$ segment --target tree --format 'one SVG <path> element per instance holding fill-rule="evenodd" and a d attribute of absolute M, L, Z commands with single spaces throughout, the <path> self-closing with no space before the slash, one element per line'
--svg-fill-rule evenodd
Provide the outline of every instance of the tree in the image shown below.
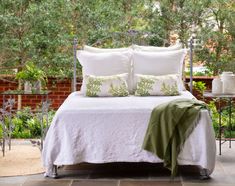
<path fill-rule="evenodd" d="M 201 61 L 211 70 L 214 75 L 217 75 L 223 71 L 229 70 L 235 72 L 234 55 L 234 33 L 233 28 L 235 20 L 235 2 L 232 0 L 215 0 L 211 2 L 209 7 L 205 10 L 207 14 L 201 27 L 200 35 L 202 40 L 204 41 L 204 46 L 202 50 L 197 52 L 197 60 Z"/>
<path fill-rule="evenodd" d="M 8 66 L 13 66 L 16 68 L 21 69 L 29 57 L 29 45 L 30 41 L 27 34 L 31 27 L 31 25 L 27 22 L 29 21 L 27 11 L 31 0 L 16 0 L 8 1 L 2 0 L 1 5 L 0 12 L 1 10 L 0 23 L 1 27 L 0 28 L 1 32 L 0 37 L 0 47 L 1 65 Z"/>
<path fill-rule="evenodd" d="M 0 12 L 1 10 L 0 23 L 0 28 L 1 32 L 0 37 L 0 55 L 1 61 L 0 65 L 2 66 L 14 68 L 18 71 L 22 69 L 25 64 L 30 57 L 30 40 L 28 36 L 28 33 L 31 28 L 28 12 L 27 11 L 30 5 L 30 0 L 15 0 L 9 1 L 1 0 L 1 5 Z M 21 107 L 21 96 L 18 96 L 18 109 L 22 108 Z M 20 80 L 18 84 L 20 90 L 22 86 Z"/>
<path fill-rule="evenodd" d="M 72 42 L 74 37 L 78 38 L 80 47 L 85 44 L 107 47 L 116 47 L 129 45 L 132 41 L 126 36 L 127 30 L 143 28 L 145 27 L 138 22 L 144 23 L 144 20 L 139 21 L 141 13 L 145 11 L 144 6 L 144 1 L 139 0 L 119 1 L 109 0 L 111 1 L 99 0 L 45 0 L 41 1 L 35 0 L 1 0 L 1 13 L 0 20 L 1 42 L 0 44 L 1 50 L 0 54 L 1 58 L 1 66 L 7 66 L 21 70 L 29 60 L 34 62 L 37 66 L 42 68 L 49 76 L 71 76 L 73 56 L 72 53 Z M 113 42 L 114 40 L 119 42 Z"/>
<path fill-rule="evenodd" d="M 188 40 L 193 33 L 197 33 L 197 38 L 203 42 L 203 49 L 199 51 L 196 51 L 196 58 L 193 60 L 203 62 L 207 68 L 215 75 L 225 70 L 235 71 L 234 54 L 235 43 L 234 42 L 234 26 L 235 18 L 234 14 L 235 10 L 235 4 L 234 0 L 185 0 L 161 0 L 157 7 L 154 10 L 151 21 L 152 28 L 150 27 L 151 32 L 159 33 L 161 37 L 166 39 L 165 43 L 170 44 L 171 37 L 172 33 L 176 33 L 183 44 L 187 46 Z M 161 39 L 156 38 L 151 44 L 164 44 Z M 157 3 L 153 1 L 153 5 Z"/>
<path fill-rule="evenodd" d="M 187 46 L 188 39 L 196 27 L 201 25 L 203 21 L 203 17 L 204 11 L 209 5 L 209 0 L 196 0 L 198 1 L 192 0 L 161 0 L 159 4 L 156 5 L 156 1 L 155 0 L 152 7 L 156 6 L 153 13 L 151 25 L 154 25 L 151 27 L 151 31 L 159 34 L 162 38 L 166 39 L 165 44 L 166 42 L 168 46 L 171 42 L 171 35 L 176 33 L 179 37 L 178 39 L 185 45 Z"/>
<path fill-rule="evenodd" d="M 233 66 L 235 46 L 234 41 L 234 18 L 235 0 L 163 0 L 159 1 L 155 0 L 95 0 L 17 0 L 0 0 L 1 4 L 0 9 L 0 67 L 16 68 L 20 71 L 30 59 L 36 65 L 44 70 L 48 76 L 70 77 L 72 74 L 72 64 L 73 60 L 72 49 L 72 42 L 74 37 L 78 38 L 79 48 L 86 44 L 101 47 L 119 47 L 128 46 L 133 43 L 146 44 L 158 46 L 167 46 L 171 44 L 171 38 L 172 34 L 176 34 L 182 43 L 187 46 L 189 37 L 195 32 L 205 44 L 204 49 L 196 53 L 197 58 L 193 59 L 203 62 L 214 74 L 218 74 L 218 69 L 225 70 L 229 67 Z"/>

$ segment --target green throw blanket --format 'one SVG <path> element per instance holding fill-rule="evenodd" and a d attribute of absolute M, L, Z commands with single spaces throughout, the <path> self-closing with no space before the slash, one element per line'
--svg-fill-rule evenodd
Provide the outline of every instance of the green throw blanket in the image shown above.
<path fill-rule="evenodd" d="M 197 121 L 199 117 L 199 113 L 202 108 L 206 108 L 206 104 L 204 102 L 193 99 L 177 99 L 160 105 L 154 108 L 152 112 L 147 131 L 144 138 L 143 149 L 152 152 L 164 161 L 164 166 L 171 170 L 172 178 L 177 174 L 177 158 L 184 143 L 195 127 L 198 122 Z"/>

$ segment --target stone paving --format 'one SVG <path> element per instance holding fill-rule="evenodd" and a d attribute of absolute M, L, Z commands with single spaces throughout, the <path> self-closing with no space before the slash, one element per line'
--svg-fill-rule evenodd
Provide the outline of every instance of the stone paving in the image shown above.
<path fill-rule="evenodd" d="M 201 180 L 199 174 L 199 169 L 194 166 L 181 166 L 179 175 L 173 180 L 170 179 L 170 172 L 163 168 L 162 164 L 136 163 L 122 163 L 100 164 L 85 164 L 85 163 L 73 166 L 65 166 L 59 169 L 59 179 L 44 178 L 42 174 L 26 176 L 10 177 L 0 177 L 0 186 L 75 186 L 207 186 L 235 186 L 235 142 L 233 141 L 232 148 L 228 148 L 228 143 L 223 144 L 222 149 L 222 156 L 217 155 L 216 167 L 209 180 Z"/>

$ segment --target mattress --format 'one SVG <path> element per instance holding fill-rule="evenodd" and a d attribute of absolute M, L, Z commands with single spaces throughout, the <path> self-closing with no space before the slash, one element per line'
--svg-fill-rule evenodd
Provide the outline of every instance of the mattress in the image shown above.
<path fill-rule="evenodd" d="M 120 97 L 84 97 L 78 92 L 71 93 L 58 110 L 55 115 L 46 136 L 42 153 L 43 164 L 46 168 L 46 175 L 51 175 L 53 165 L 70 165 L 82 162 L 97 163 L 120 162 L 146 162 L 159 163 L 163 161 L 150 152 L 146 151 L 141 148 L 150 117 L 153 108 L 162 103 L 170 101 L 179 98 L 193 98 L 193 95 L 187 91 L 182 91 L 179 96 L 156 96 L 140 97 L 136 96 Z M 183 148 L 178 157 L 178 164 L 183 165 L 197 165 L 208 170 L 209 174 L 213 171 L 215 164 L 216 147 L 214 133 L 210 116 L 207 110 L 200 111 L 200 117 L 198 124 L 185 143 Z"/>

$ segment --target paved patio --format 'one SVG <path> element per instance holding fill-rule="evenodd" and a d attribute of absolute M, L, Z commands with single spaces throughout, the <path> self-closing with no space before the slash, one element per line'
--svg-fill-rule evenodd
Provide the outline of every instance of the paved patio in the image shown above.
<path fill-rule="evenodd" d="M 232 149 L 228 148 L 228 143 L 225 143 L 222 147 L 222 156 L 217 155 L 216 167 L 210 179 L 206 180 L 200 180 L 198 168 L 193 166 L 186 166 L 180 167 L 180 175 L 173 180 L 170 180 L 170 172 L 162 167 L 163 166 L 158 164 L 138 163 L 118 163 L 94 165 L 95 164 L 83 164 L 72 166 L 65 166 L 59 170 L 59 179 L 44 178 L 42 174 L 28 176 L 8 177 L 4 177 L 0 178 L 0 186 L 75 186 L 172 186 L 202 186 L 206 185 L 211 186 L 235 186 L 235 142 L 232 143 Z"/>

